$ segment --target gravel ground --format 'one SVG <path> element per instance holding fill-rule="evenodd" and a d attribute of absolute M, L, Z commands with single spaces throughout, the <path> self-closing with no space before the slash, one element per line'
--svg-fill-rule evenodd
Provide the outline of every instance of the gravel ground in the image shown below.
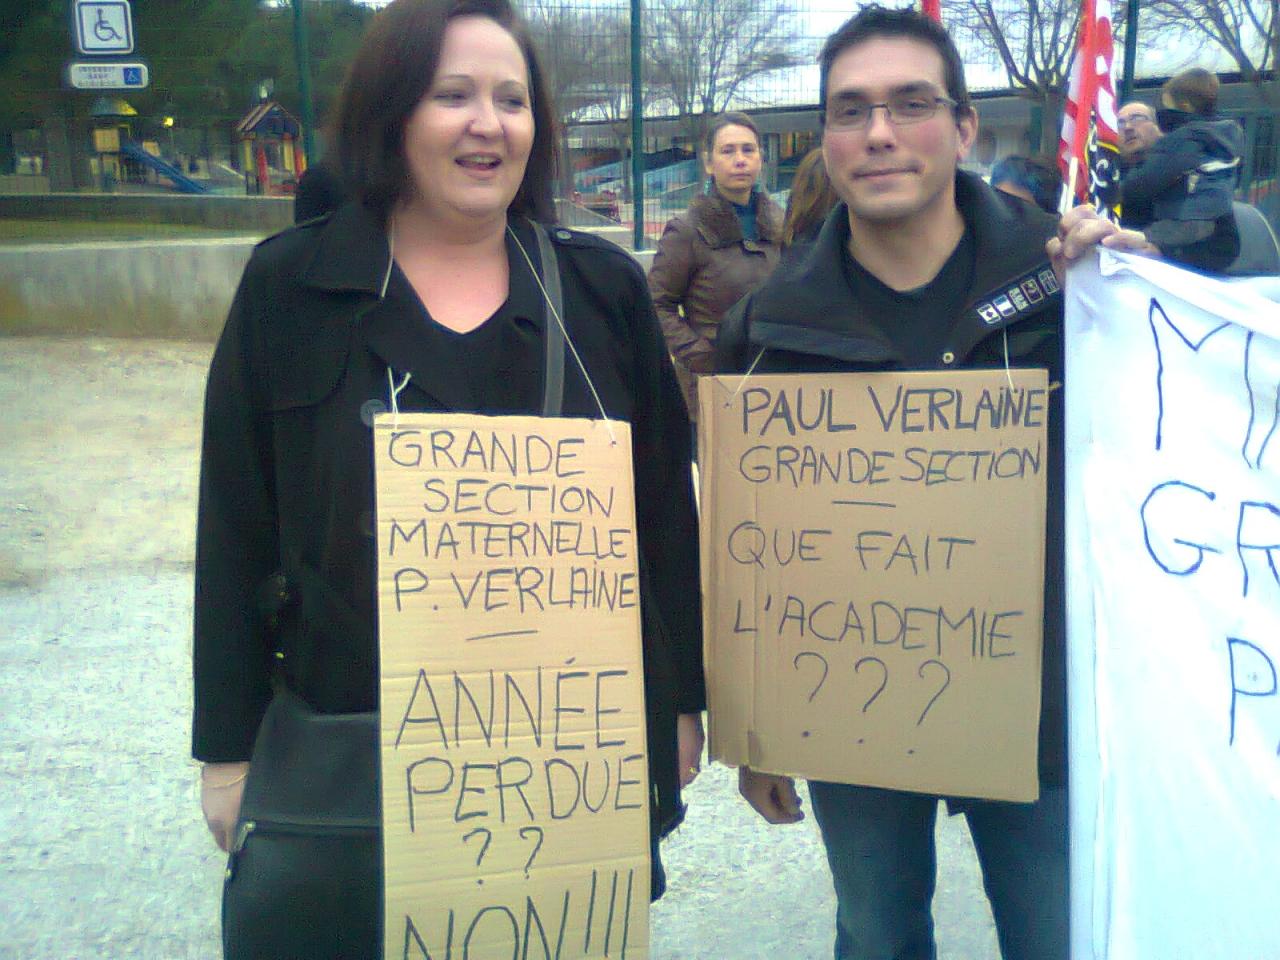
<path fill-rule="evenodd" d="M 195 765 L 188 759 L 190 581 L 200 400 L 211 346 L 168 341 L 0 338 L 0 575 L 0 923 L 0 958 L 216 958 L 221 859 L 200 819 Z M 652 911 L 654 960 L 818 960 L 830 956 L 834 905 L 823 853 L 811 820 L 789 828 L 768 828 L 737 798 L 734 772 L 713 765 L 688 794 L 688 822 L 665 846 L 670 892 Z M 935 908 L 941 960 L 997 960 L 994 932 L 963 821 L 941 817 L 938 829 L 940 872 Z"/>

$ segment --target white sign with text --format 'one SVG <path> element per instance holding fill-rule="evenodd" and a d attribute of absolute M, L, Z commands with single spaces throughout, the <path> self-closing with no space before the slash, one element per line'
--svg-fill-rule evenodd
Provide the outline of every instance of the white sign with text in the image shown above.
<path fill-rule="evenodd" d="M 1072 821 L 1072 957 L 1076 960 L 1239 960 L 1275 957 L 1280 946 L 1276 871 L 1280 858 L 1280 310 L 1266 281 L 1220 281 L 1140 258 L 1103 253 L 1101 261 L 1074 267 L 1067 284 L 1067 489 Z"/>

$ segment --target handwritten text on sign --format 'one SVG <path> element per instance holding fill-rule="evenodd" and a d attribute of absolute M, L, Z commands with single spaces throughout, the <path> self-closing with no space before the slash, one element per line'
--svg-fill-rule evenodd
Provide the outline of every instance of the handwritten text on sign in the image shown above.
<path fill-rule="evenodd" d="M 1069 621 L 1072 956 L 1081 960 L 1156 960 L 1193 954 L 1199 960 L 1276 957 L 1280 936 L 1275 877 L 1280 845 L 1280 568 L 1280 291 L 1273 280 L 1219 281 L 1142 257 L 1105 252 L 1072 268 L 1067 289 L 1065 354 L 1071 386 L 1066 417 Z"/>
<path fill-rule="evenodd" d="M 1024 799 L 1036 796 L 1036 752 L 1040 683 L 1048 386 L 1043 371 L 761 376 L 712 378 L 701 388 L 704 570 L 713 752 L 729 762 L 824 779 L 943 793 Z"/>
<path fill-rule="evenodd" d="M 642 958 L 647 955 L 648 859 L 648 795 L 630 436 L 626 425 L 562 419 L 405 414 L 377 418 L 375 443 L 378 513 L 382 784 L 385 840 L 387 956 L 438 960 L 574 956 Z"/>
<path fill-rule="evenodd" d="M 1155 362 L 1149 432 L 1155 454 L 1165 454 L 1172 463 L 1148 489 L 1138 511 L 1146 554 L 1159 570 L 1173 578 L 1198 578 L 1206 590 L 1217 588 L 1242 610 L 1274 610 L 1280 601 L 1280 493 L 1276 492 L 1277 431 L 1280 427 L 1280 351 L 1275 340 L 1214 316 L 1181 315 L 1152 296 L 1146 309 Z M 1280 717 L 1276 650 L 1272 631 L 1260 630 L 1247 636 L 1225 636 L 1224 683 L 1231 691 L 1227 743 L 1235 744 L 1238 712 L 1248 707 Z M 1204 395 L 1208 388 L 1196 380 L 1206 368 L 1217 383 L 1229 384 L 1220 421 L 1209 420 Z M 1211 430 L 1220 444 L 1234 455 L 1219 465 L 1203 435 Z M 1280 725 L 1273 722 L 1273 754 L 1280 757 Z M 1205 585 L 1205 581 L 1225 581 L 1231 586 Z"/>

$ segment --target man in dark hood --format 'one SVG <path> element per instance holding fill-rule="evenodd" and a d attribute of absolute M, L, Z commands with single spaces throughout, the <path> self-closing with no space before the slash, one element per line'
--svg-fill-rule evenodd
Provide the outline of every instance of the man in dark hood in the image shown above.
<path fill-rule="evenodd" d="M 1226 268 L 1238 255 L 1240 242 L 1231 202 L 1243 150 L 1243 132 L 1237 123 L 1216 114 L 1218 79 L 1208 71 L 1195 67 L 1170 78 L 1162 92 L 1163 109 L 1156 114 L 1164 135 L 1149 148 L 1145 162 L 1123 180 L 1124 203 L 1150 204 L 1152 221 L 1143 232 L 1167 259 L 1201 270 L 1217 272 Z"/>

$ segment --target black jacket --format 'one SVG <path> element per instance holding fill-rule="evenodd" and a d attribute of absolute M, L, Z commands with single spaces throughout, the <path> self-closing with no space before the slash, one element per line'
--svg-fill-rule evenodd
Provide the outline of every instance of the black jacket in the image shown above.
<path fill-rule="evenodd" d="M 1123 201 L 1151 207 L 1151 220 L 1212 220 L 1232 214 L 1231 205 L 1244 145 L 1243 130 L 1236 121 L 1222 118 L 1204 118 L 1172 110 L 1160 110 L 1159 115 L 1164 135 L 1150 147 L 1142 164 L 1123 177 Z"/>
<path fill-rule="evenodd" d="M 355 201 L 324 218 L 292 228 L 259 244 L 245 272 L 213 359 L 206 396 L 197 541 L 194 656 L 194 755 L 205 762 L 247 760 L 275 677 L 323 713 L 372 710 L 378 699 L 373 467 L 370 404 L 388 400 L 387 369 L 413 375 L 397 402 L 403 411 L 467 411 L 490 390 L 510 399 L 510 413 L 536 413 L 541 409 L 541 360 L 521 363 L 508 354 L 495 358 L 496 384 L 471 383 L 457 357 L 428 348 L 422 314 L 378 297 L 391 262 L 380 218 Z M 611 416 L 631 422 L 640 556 L 651 777 L 656 788 L 655 827 L 661 831 L 679 819 L 675 715 L 704 708 L 697 530 L 689 463 L 690 429 L 640 268 L 625 252 L 601 239 L 555 228 L 567 329 Z M 585 380 L 571 358 L 565 365 L 564 416 L 599 417 Z M 539 345 L 544 321 L 540 298 L 521 328 Z M 533 282 L 518 256 L 512 258 L 512 287 Z M 537 249 L 529 224 L 515 225 L 527 250 Z"/>
<path fill-rule="evenodd" d="M 1146 150 L 1127 157 L 1121 156 L 1121 225 L 1126 228 L 1141 230 L 1153 221 L 1150 197 L 1136 196 L 1126 185 L 1127 180 L 1138 172 L 1146 161 Z"/>
<path fill-rule="evenodd" d="M 1045 242 L 1055 231 L 1057 220 L 1031 205 L 992 190 L 979 177 L 958 172 L 955 197 L 977 247 L 974 279 L 965 308 L 956 316 L 938 318 L 949 330 L 943 350 L 928 369 L 1002 368 L 1005 364 L 1003 331 L 1007 331 L 1008 361 L 1013 366 L 1047 368 L 1051 387 L 1063 383 L 1062 296 L 1045 253 Z M 849 236 L 847 208 L 839 203 L 812 243 L 794 247 L 768 281 L 736 306 L 721 325 L 717 365 L 720 372 L 743 372 L 759 358 L 754 370 L 761 373 L 901 370 L 907 363 L 884 331 L 893 318 L 868 315 L 863 301 L 847 282 L 841 258 Z M 1065 782 L 1065 655 L 1063 491 L 1064 487 L 1063 390 L 1050 389 L 1047 497 L 1044 662 L 1039 762 L 1042 782 L 1055 786 Z"/>

